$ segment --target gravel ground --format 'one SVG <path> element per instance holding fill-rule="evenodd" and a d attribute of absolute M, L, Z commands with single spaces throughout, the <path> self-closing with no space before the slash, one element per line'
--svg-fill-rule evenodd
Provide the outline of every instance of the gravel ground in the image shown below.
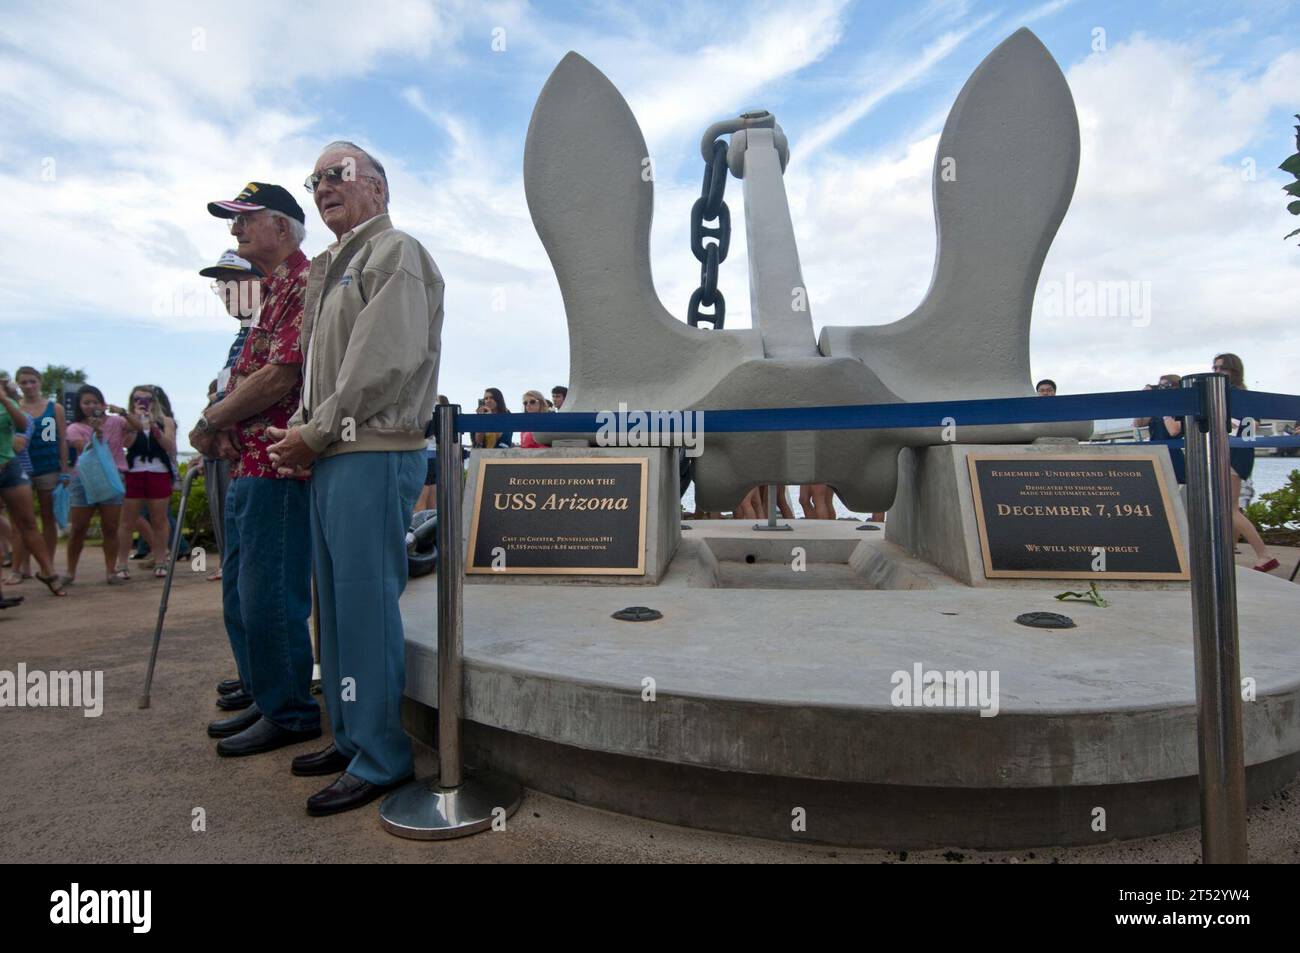
<path fill-rule="evenodd" d="M 234 673 L 221 620 L 218 584 L 206 582 L 202 573 L 179 572 L 172 593 L 150 709 L 137 709 L 163 583 L 139 574 L 127 587 L 110 588 L 97 581 L 98 552 L 86 552 L 83 577 L 66 599 L 55 599 L 31 580 L 5 593 L 27 597 L 24 605 L 0 613 L 0 670 L 90 669 L 104 671 L 103 716 L 86 719 L 79 709 L 0 708 L 0 749 L 4 754 L 0 785 L 0 862 L 682 862 L 1193 863 L 1199 860 L 1198 829 L 1155 838 L 1079 848 L 992 853 L 965 850 L 897 852 L 789 844 L 687 830 L 591 809 L 530 791 L 506 830 L 439 844 L 409 842 L 383 832 L 374 806 L 322 820 L 306 816 L 304 800 L 331 779 L 293 778 L 287 769 L 291 756 L 317 748 L 318 742 L 245 759 L 219 759 L 203 729 L 216 716 L 214 683 Z M 1249 814 L 1250 859 L 1259 863 L 1300 861 L 1300 779 Z M 1276 548 L 1286 576 L 1300 553 Z M 204 809 L 206 831 L 191 829 L 197 808 Z"/>

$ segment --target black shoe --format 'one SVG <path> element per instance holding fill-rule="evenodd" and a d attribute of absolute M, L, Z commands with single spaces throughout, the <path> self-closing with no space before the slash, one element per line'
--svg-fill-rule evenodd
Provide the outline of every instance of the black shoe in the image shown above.
<path fill-rule="evenodd" d="M 292 731 L 282 728 L 265 717 L 260 717 L 253 725 L 236 735 L 221 740 L 217 746 L 217 753 L 224 757 L 240 757 L 275 750 L 279 748 L 320 738 L 321 732 L 319 726 L 307 731 Z"/>
<path fill-rule="evenodd" d="M 385 785 L 376 785 L 344 772 L 343 774 L 330 785 L 308 799 L 306 808 L 310 816 L 324 816 L 343 812 L 360 807 L 374 800 L 388 791 L 410 780 L 409 776 L 396 782 Z"/>
<path fill-rule="evenodd" d="M 216 700 L 217 707 L 227 711 L 236 711 L 244 709 L 253 704 L 253 697 L 246 690 L 241 690 L 223 695 Z"/>
<path fill-rule="evenodd" d="M 262 717 L 260 711 L 255 704 L 238 714 L 211 722 L 207 729 L 207 734 L 214 738 L 226 738 L 237 734 L 252 726 Z"/>
<path fill-rule="evenodd" d="M 225 679 L 217 684 L 217 691 L 219 695 L 229 695 L 243 690 L 243 683 L 239 678 Z"/>
<path fill-rule="evenodd" d="M 332 744 L 321 751 L 295 757 L 291 765 L 291 774 L 298 776 L 318 776 L 336 774 L 345 771 L 352 759 L 342 754 Z"/>

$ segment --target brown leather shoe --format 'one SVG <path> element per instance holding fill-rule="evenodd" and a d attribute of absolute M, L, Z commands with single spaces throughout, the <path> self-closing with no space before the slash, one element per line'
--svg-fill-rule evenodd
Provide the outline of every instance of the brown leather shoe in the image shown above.
<path fill-rule="evenodd" d="M 298 776 L 319 776 L 337 774 L 345 771 L 352 759 L 339 752 L 333 743 L 321 751 L 298 756 L 293 759 L 291 765 L 291 774 Z"/>
<path fill-rule="evenodd" d="M 387 785 L 376 785 L 344 772 L 330 785 L 308 799 L 306 808 L 310 816 L 324 816 L 343 812 L 361 807 L 409 780 L 409 777 Z"/>

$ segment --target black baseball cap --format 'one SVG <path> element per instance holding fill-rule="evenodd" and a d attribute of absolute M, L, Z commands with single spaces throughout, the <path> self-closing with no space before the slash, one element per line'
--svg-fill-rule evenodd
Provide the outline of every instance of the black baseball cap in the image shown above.
<path fill-rule="evenodd" d="M 249 182 L 233 201 L 220 200 L 208 203 L 208 211 L 214 216 L 224 218 L 232 218 L 239 214 L 268 209 L 280 212 L 296 220 L 305 225 L 305 213 L 297 202 L 287 190 L 280 186 L 266 183 Z"/>

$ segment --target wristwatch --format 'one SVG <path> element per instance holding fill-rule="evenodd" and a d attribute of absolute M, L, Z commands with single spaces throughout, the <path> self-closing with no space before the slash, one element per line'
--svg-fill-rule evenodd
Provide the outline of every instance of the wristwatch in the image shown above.
<path fill-rule="evenodd" d="M 217 433 L 218 431 L 208 420 L 205 416 L 201 414 L 198 419 L 196 425 L 196 429 L 201 433 Z"/>

